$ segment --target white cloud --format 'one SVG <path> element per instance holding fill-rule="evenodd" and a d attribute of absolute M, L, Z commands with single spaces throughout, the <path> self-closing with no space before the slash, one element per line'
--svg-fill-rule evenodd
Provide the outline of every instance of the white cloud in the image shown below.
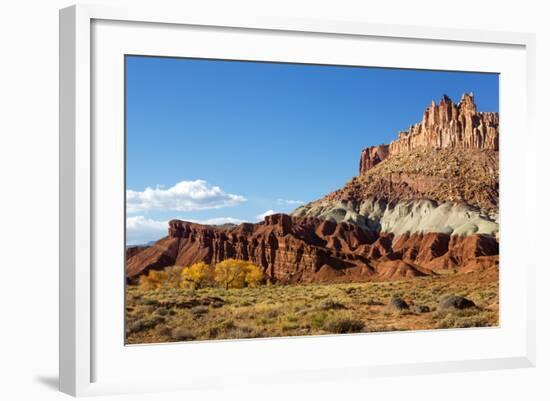
<path fill-rule="evenodd" d="M 239 224 L 244 222 L 245 221 L 240 219 L 229 217 L 218 217 L 214 218 L 206 219 L 202 220 L 186 219 L 181 219 L 184 220 L 205 225 L 213 225 L 234 224 Z"/>
<path fill-rule="evenodd" d="M 147 218 L 143 216 L 134 216 L 126 218 L 126 224 L 127 244 L 142 244 L 153 240 L 157 240 L 167 235 L 168 231 L 168 221 L 160 221 Z"/>
<path fill-rule="evenodd" d="M 139 191 L 127 190 L 126 194 L 127 202 L 127 211 L 130 213 L 151 210 L 193 211 L 197 210 L 214 209 L 233 206 L 246 202 L 246 198 L 240 195 L 230 194 L 223 191 L 220 187 L 211 185 L 207 182 L 203 180 L 197 180 L 193 181 L 181 181 L 169 188 L 165 189 L 160 186 L 156 188 L 147 187 L 144 191 Z"/>
<path fill-rule="evenodd" d="M 298 205 L 306 203 L 300 200 L 279 199 L 278 200 L 277 198 L 277 202 L 280 204 L 294 205 Z"/>
<path fill-rule="evenodd" d="M 140 215 L 128 217 L 126 221 L 127 244 L 129 245 L 144 244 L 151 241 L 156 241 L 165 236 L 168 235 L 168 220 L 163 221 L 151 219 Z M 180 218 L 182 220 L 207 225 L 220 225 L 229 223 L 234 224 L 239 224 L 243 222 L 243 220 L 230 217 L 217 217 L 208 219 L 198 220 L 194 219 Z"/>
<path fill-rule="evenodd" d="M 267 216 L 278 213 L 275 211 L 270 209 L 262 213 L 255 216 L 255 218 L 259 221 L 264 220 L 266 216 Z"/>

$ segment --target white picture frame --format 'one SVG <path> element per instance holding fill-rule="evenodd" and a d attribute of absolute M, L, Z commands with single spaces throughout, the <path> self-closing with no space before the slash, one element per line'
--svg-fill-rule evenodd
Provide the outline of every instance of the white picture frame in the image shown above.
<path fill-rule="evenodd" d="M 502 49 L 502 60 L 509 56 L 517 68 L 509 66 L 507 85 L 512 85 L 518 95 L 517 103 L 525 109 L 516 116 L 509 114 L 512 88 L 503 87 L 503 135 L 506 139 L 506 127 L 522 128 L 521 141 L 536 143 L 533 125 L 534 95 L 534 34 L 492 32 L 391 25 L 377 25 L 354 21 L 326 21 L 271 18 L 235 19 L 217 15 L 188 15 L 180 10 L 165 10 L 157 8 L 114 8 L 107 6 L 79 5 L 60 10 L 60 390 L 74 396 L 147 391 L 202 389 L 216 386 L 245 385 L 246 380 L 234 380 L 230 370 L 235 369 L 261 382 L 263 373 L 270 372 L 269 383 L 276 374 L 278 384 L 295 380 L 360 379 L 377 376 L 530 367 L 535 365 L 534 260 L 525 257 L 520 265 L 521 271 L 505 272 L 512 275 L 500 285 L 516 285 L 517 289 L 503 307 L 513 309 L 517 320 L 495 329 L 449 332 L 443 335 L 471 342 L 482 341 L 499 343 L 485 353 L 478 350 L 463 357 L 421 360 L 412 354 L 398 362 L 378 360 L 354 360 L 352 356 L 342 356 L 336 361 L 346 343 L 363 344 L 389 338 L 393 341 L 439 341 L 439 333 L 413 333 L 311 337 L 306 338 L 211 342 L 207 344 L 178 344 L 128 348 L 120 341 L 120 358 L 107 356 L 109 337 L 119 335 L 120 327 L 113 327 L 113 334 L 97 330 L 120 316 L 120 296 L 114 293 L 118 284 L 105 285 L 107 277 L 93 271 L 98 258 L 96 241 L 98 233 L 105 225 L 96 192 L 108 193 L 108 188 L 98 188 L 98 157 L 105 161 L 103 171 L 114 171 L 115 181 L 123 174 L 118 156 L 108 151 L 119 149 L 94 138 L 94 127 L 103 126 L 93 119 L 105 116 L 93 100 L 93 96 L 104 96 L 102 89 L 93 87 L 93 76 L 104 68 L 118 64 L 103 63 L 95 59 L 107 60 L 102 52 L 125 52 L 119 43 L 139 37 L 141 29 L 149 29 L 147 36 L 142 36 L 139 44 L 147 53 L 172 55 L 169 42 L 155 50 L 159 38 L 189 27 L 221 40 L 224 35 L 237 34 L 264 35 L 267 47 L 276 48 L 281 35 L 288 37 L 338 39 L 343 41 L 384 40 L 387 45 L 405 40 L 410 47 L 433 44 L 445 54 L 445 46 L 453 46 L 456 52 L 466 51 L 470 48 L 482 53 L 488 48 Z M 132 379 L 120 374 L 121 363 L 135 364 L 142 358 L 146 366 L 176 353 L 176 349 L 185 351 L 190 358 L 202 353 L 214 361 L 215 355 L 224 352 L 233 357 L 237 366 L 226 366 L 213 373 L 200 364 L 185 374 L 185 380 L 152 376 L 147 380 Z M 524 205 L 526 196 L 536 191 L 535 150 L 525 149 L 517 172 L 509 175 L 509 186 L 502 185 L 501 219 L 510 229 L 502 234 L 510 237 L 508 244 L 513 243 L 513 228 L 519 228 L 520 219 L 534 226 L 536 211 L 532 205 L 516 217 L 510 215 L 511 205 Z M 297 358 L 301 351 L 312 353 L 321 346 L 326 349 L 325 362 L 313 359 L 310 364 L 286 362 L 296 367 L 287 370 L 275 356 L 285 350 Z M 503 173 L 511 161 L 506 152 L 518 146 L 517 138 L 510 136 L 505 141 L 501 160 Z M 244 361 L 264 352 L 275 368 L 258 365 L 246 368 Z M 112 299 L 117 312 L 107 318 L 102 307 Z M 502 252 L 502 258 L 515 258 L 520 250 L 510 247 Z M 111 98 L 113 110 L 121 110 L 120 95 Z M 452 61 L 442 62 L 433 69 L 453 68 Z M 113 230 L 115 236 L 123 228 L 123 220 L 116 214 L 113 221 L 119 221 L 121 226 Z M 106 365 L 113 365 L 113 373 L 103 374 Z M 292 61 L 296 56 L 290 49 L 285 61 Z M 514 191 L 512 185 L 523 185 L 523 191 Z M 485 70 L 473 61 L 470 68 Z M 102 295 L 99 303 L 96 292 L 100 286 Z M 419 63 L 401 67 L 420 68 Z M 498 337 L 509 330 L 512 335 Z M 431 61 L 426 59 L 424 67 L 429 67 Z M 517 301 L 518 308 L 510 308 Z M 344 48 L 340 57 L 346 57 Z M 501 72 L 497 67 L 491 72 Z"/>

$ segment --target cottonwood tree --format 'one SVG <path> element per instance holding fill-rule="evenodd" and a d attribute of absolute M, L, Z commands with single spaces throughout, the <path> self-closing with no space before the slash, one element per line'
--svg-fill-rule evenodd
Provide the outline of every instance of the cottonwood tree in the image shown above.
<path fill-rule="evenodd" d="M 260 267 L 253 264 L 249 264 L 247 274 L 246 272 L 245 280 L 248 286 L 253 287 L 255 287 L 259 285 L 262 281 L 264 277 L 262 269 Z"/>
<path fill-rule="evenodd" d="M 167 283 L 168 275 L 166 271 L 149 270 L 147 275 L 142 275 L 139 281 L 139 285 L 142 290 L 152 290 L 164 287 Z"/>
<path fill-rule="evenodd" d="M 226 289 L 233 288 L 243 288 L 245 285 L 254 286 L 258 285 L 263 279 L 263 272 L 259 267 L 248 261 L 232 259 L 227 259 L 217 264 L 214 270 L 214 280 Z"/>
<path fill-rule="evenodd" d="M 197 289 L 201 288 L 207 285 L 212 283 L 213 279 L 213 270 L 211 266 L 203 262 L 198 262 L 189 267 L 182 269 L 181 274 L 181 287 L 187 288 L 190 287 Z"/>

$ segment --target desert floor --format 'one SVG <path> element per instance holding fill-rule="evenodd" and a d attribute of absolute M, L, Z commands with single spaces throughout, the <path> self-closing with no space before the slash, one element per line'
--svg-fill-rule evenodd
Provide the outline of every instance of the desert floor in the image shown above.
<path fill-rule="evenodd" d="M 462 274 L 448 274 L 397 281 L 329 284 L 275 285 L 254 288 L 234 289 L 208 288 L 196 290 L 182 289 L 158 289 L 144 292 L 136 286 L 128 285 L 126 291 L 126 344 L 154 343 L 182 341 L 313 335 L 343 333 L 481 327 L 497 326 L 499 321 L 499 291 L 497 270 L 490 271 Z M 438 306 L 440 300 L 447 295 L 465 296 L 476 304 L 476 308 L 441 310 Z M 388 306 L 393 297 L 400 297 L 410 306 L 407 310 Z"/>

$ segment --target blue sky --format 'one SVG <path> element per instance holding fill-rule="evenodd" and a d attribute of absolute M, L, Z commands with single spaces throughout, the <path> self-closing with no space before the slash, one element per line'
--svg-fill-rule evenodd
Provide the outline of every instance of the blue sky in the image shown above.
<path fill-rule="evenodd" d="M 142 243 L 165 236 L 167 219 L 178 218 L 207 223 L 254 221 L 268 211 L 289 212 L 304 202 L 315 200 L 340 187 L 357 173 L 361 148 L 392 141 L 398 132 L 419 121 L 426 106 L 446 94 L 456 102 L 464 92 L 473 92 L 480 111 L 498 111 L 498 74 L 487 74 L 352 67 L 126 56 L 126 135 L 127 229 L 128 243 Z"/>

